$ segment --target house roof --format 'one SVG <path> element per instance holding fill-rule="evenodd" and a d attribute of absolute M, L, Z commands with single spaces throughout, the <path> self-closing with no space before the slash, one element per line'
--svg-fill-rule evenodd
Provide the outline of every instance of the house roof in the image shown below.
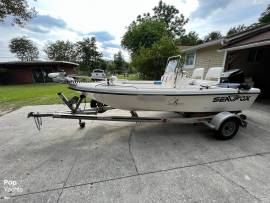
<path fill-rule="evenodd" d="M 237 39 L 250 35 L 254 35 L 254 33 L 260 32 L 270 28 L 270 23 L 260 26 L 256 26 L 241 32 L 231 35 L 226 37 L 226 41 L 232 41 L 236 39 Z"/>
<path fill-rule="evenodd" d="M 30 66 L 40 66 L 57 65 L 67 65 L 78 66 L 79 64 L 71 62 L 63 61 L 10 61 L 6 62 L 0 62 L 0 67 L 12 67 L 25 66 L 23 67 Z"/>
<path fill-rule="evenodd" d="M 261 46 L 270 45 L 270 23 L 265 25 L 261 26 L 254 27 L 239 33 L 232 35 L 216 40 L 211 41 L 201 44 L 194 46 L 188 47 L 181 50 L 184 53 L 186 53 L 194 51 L 216 45 L 221 45 L 222 47 L 218 50 L 221 51 L 229 51 L 242 49 Z"/>
<path fill-rule="evenodd" d="M 201 44 L 185 48 L 182 49 L 182 52 L 185 53 L 193 51 L 204 48 L 216 45 L 222 45 L 224 40 L 224 38 L 222 38 L 220 39 L 211 41 Z"/>
<path fill-rule="evenodd" d="M 230 51 L 243 49 L 255 47 L 270 45 L 270 24 L 266 24 L 266 25 L 258 27 L 253 28 L 237 34 L 227 37 L 224 41 L 224 46 L 220 49 Z"/>
<path fill-rule="evenodd" d="M 181 50 L 181 51 L 191 47 L 193 46 L 183 46 L 181 45 L 177 47 Z"/>

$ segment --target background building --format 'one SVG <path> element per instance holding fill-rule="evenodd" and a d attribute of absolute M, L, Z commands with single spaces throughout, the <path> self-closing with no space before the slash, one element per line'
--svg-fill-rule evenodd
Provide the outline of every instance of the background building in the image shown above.
<path fill-rule="evenodd" d="M 194 68 L 205 68 L 205 72 L 212 67 L 223 67 L 225 71 L 232 69 L 242 69 L 245 73 L 247 83 L 253 84 L 256 87 L 260 88 L 264 97 L 270 97 L 270 81 L 269 77 L 270 73 L 270 24 L 253 28 L 237 34 L 217 40 L 190 47 L 184 48 L 181 50 L 184 55 L 184 64 L 183 68 L 189 72 L 193 72 Z"/>
<path fill-rule="evenodd" d="M 214 67 L 224 67 L 225 63 L 225 57 L 226 59 L 225 51 L 223 51 L 219 52 L 218 50 L 222 47 L 222 43 L 223 39 L 219 39 L 194 46 L 184 48 L 180 51 L 185 54 L 184 70 L 185 69 L 192 72 L 194 68 L 205 68 L 205 74 L 209 68 Z"/>
<path fill-rule="evenodd" d="M 65 71 L 68 74 L 74 74 L 78 65 L 79 64 L 69 62 L 61 61 L 34 61 L 28 62 L 15 61 L 11 62 L 0 62 L 0 83 L 3 84 L 11 84 L 34 83 L 45 83 L 53 81 L 48 77 L 48 73 L 55 72 Z"/>

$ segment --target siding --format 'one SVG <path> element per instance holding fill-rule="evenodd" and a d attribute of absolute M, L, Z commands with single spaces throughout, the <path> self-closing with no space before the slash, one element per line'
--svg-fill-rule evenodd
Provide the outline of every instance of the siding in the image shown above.
<path fill-rule="evenodd" d="M 196 55 L 195 68 L 205 68 L 205 72 L 207 72 L 209 68 L 214 67 L 223 67 L 223 64 L 225 52 L 220 52 L 216 51 L 220 48 L 220 45 L 216 45 L 216 46 L 207 47 L 207 48 L 200 49 L 196 51 Z"/>

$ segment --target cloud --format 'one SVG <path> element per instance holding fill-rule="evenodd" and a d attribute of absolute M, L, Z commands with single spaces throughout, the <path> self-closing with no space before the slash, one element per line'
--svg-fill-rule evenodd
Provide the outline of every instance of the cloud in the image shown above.
<path fill-rule="evenodd" d="M 85 35 L 88 35 L 93 36 L 97 39 L 96 40 L 101 42 L 114 40 L 116 38 L 108 32 L 106 31 L 98 31 L 96 32 L 90 32 Z"/>
<path fill-rule="evenodd" d="M 48 33 L 53 29 L 68 29 L 65 21 L 59 18 L 55 18 L 49 15 L 38 15 L 32 19 L 26 26 L 25 28 L 33 32 L 44 33 Z"/>
<path fill-rule="evenodd" d="M 88 36 L 95 37 L 97 41 L 98 45 L 98 46 L 102 51 L 103 57 L 107 59 L 112 58 L 113 54 L 114 53 L 115 53 L 121 48 L 120 44 L 115 42 L 115 37 L 107 31 L 95 31 L 85 34 L 81 35 L 84 36 Z"/>
<path fill-rule="evenodd" d="M 261 13 L 266 9 L 268 2 L 264 0 L 231 0 L 227 2 L 219 1 L 220 5 L 218 5 L 213 1 L 209 1 L 209 3 L 199 0 L 200 4 L 197 10 L 190 15 L 192 16 L 189 22 L 185 27 L 187 31 L 197 31 L 202 39 L 206 35 L 212 31 L 221 31 L 225 35 L 230 28 L 241 24 L 249 25 L 253 23 L 257 22 L 258 19 Z M 207 12 L 204 17 L 196 17 L 201 15 Z M 201 9 L 204 11 L 198 11 L 198 9 Z"/>
<path fill-rule="evenodd" d="M 108 50 L 103 50 L 102 52 L 103 58 L 107 59 L 107 60 L 112 58 L 113 54 L 113 53 Z"/>
<path fill-rule="evenodd" d="M 232 1 L 233 0 L 199 0 L 199 5 L 195 11 L 191 13 L 191 15 L 190 17 L 194 19 L 195 18 L 206 18 L 212 14 L 216 11 L 220 9 L 223 9 L 227 7 Z"/>
<path fill-rule="evenodd" d="M 64 40 L 69 40 L 73 42 L 79 41 L 84 37 L 96 37 L 99 50 L 102 51 L 105 58 L 111 58 L 120 48 L 121 38 L 132 20 L 136 19 L 136 15 L 147 12 L 151 12 L 152 8 L 158 4 L 158 0 L 130 0 L 127 5 L 125 0 L 108 1 L 104 0 L 95 0 L 91 1 L 79 0 L 75 1 L 57 0 L 35 1 L 29 0 L 38 11 L 38 15 L 34 19 L 27 23 L 24 28 L 10 25 L 12 18 L 6 18 L 5 23 L 0 23 L 0 40 L 3 42 L 0 45 L 0 58 L 11 57 L 8 48 L 8 43 L 12 37 L 26 36 L 34 40 L 41 47 L 49 41 Z M 201 38 L 213 30 L 218 30 L 225 34 L 230 27 L 243 23 L 247 25 L 256 22 L 259 16 L 266 8 L 270 0 L 163 0 L 163 1 L 176 7 L 190 20 L 185 27 L 187 31 L 197 31 Z"/>
<path fill-rule="evenodd" d="M 119 44 L 111 42 L 103 42 L 102 44 L 102 48 L 106 49 L 107 48 L 118 48 L 118 49 L 122 47 L 119 45 Z"/>

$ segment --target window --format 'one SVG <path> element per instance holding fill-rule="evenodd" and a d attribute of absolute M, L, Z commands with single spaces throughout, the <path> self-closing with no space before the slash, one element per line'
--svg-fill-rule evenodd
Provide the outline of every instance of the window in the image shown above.
<path fill-rule="evenodd" d="M 195 59 L 195 53 L 188 53 L 187 55 L 186 53 L 185 64 L 186 67 L 191 67 L 191 69 L 194 65 Z"/>

